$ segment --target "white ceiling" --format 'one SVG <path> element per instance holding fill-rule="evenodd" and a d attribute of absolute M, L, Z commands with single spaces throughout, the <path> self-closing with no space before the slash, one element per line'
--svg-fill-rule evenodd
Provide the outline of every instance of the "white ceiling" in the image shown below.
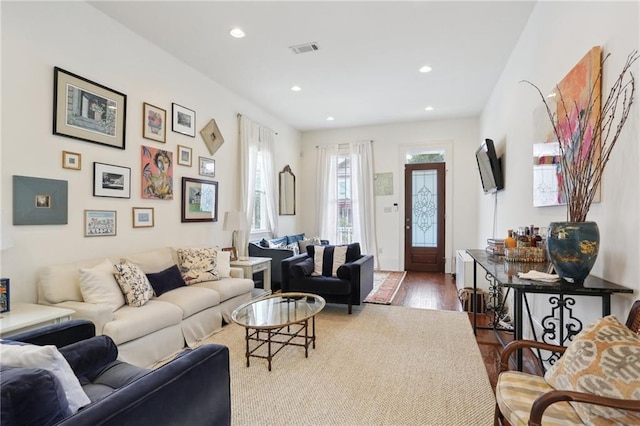
<path fill-rule="evenodd" d="M 475 116 L 480 113 L 528 19 L 535 1 L 414 1 L 410 2 L 388 1 L 277 1 L 196 1 L 91 1 L 90 4 L 195 69 L 301 131 L 374 124 Z M 321 47 L 318 51 L 296 55 L 288 47 L 315 41 Z M 229 32 L 236 25 L 247 33 L 244 39 L 231 38 Z M 434 69 L 425 75 L 417 71 L 424 64 Z M 303 88 L 298 93 L 290 90 L 295 84 Z M 426 106 L 433 106 L 434 111 L 424 111 Z M 335 121 L 327 121 L 327 116 L 333 116 Z"/>

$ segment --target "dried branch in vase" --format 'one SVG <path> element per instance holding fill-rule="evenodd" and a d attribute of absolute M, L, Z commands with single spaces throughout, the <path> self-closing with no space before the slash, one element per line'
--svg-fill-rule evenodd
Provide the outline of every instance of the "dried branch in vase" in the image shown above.
<path fill-rule="evenodd" d="M 562 185 L 567 201 L 567 220 L 573 222 L 584 222 L 591 205 L 598 191 L 604 170 L 607 164 L 634 102 L 635 80 L 630 70 L 632 66 L 639 57 L 638 51 L 634 50 L 628 56 L 625 64 L 609 92 L 608 96 L 602 105 L 601 87 L 604 65 L 610 54 L 606 55 L 601 61 L 601 66 L 584 105 L 579 105 L 576 100 L 566 100 L 558 85 L 554 91 L 557 102 L 550 103 L 540 89 L 533 83 L 527 80 L 521 81 L 534 87 L 538 92 L 545 106 L 559 145 L 560 163 L 563 176 Z"/>

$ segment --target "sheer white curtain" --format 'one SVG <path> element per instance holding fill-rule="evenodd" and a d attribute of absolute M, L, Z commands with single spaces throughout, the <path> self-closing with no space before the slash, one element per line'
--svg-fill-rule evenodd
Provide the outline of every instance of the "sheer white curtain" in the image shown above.
<path fill-rule="evenodd" d="M 240 150 L 240 168 L 241 174 L 240 179 L 242 195 L 242 211 L 246 213 L 247 223 L 252 224 L 254 209 L 254 199 L 256 180 L 256 167 L 259 148 L 260 130 L 260 126 L 251 120 L 243 116 L 239 116 Z M 237 233 L 238 241 L 239 256 L 247 256 L 250 228 Z"/>
<path fill-rule="evenodd" d="M 274 164 L 275 132 L 268 128 L 260 127 L 260 150 L 262 154 L 264 177 L 264 181 L 266 192 L 266 203 L 267 213 L 271 231 L 274 236 L 278 236 L 277 205 L 277 190 L 276 174 Z"/>
<path fill-rule="evenodd" d="M 378 267 L 377 252 L 377 246 L 375 230 L 375 204 L 373 184 L 374 180 L 374 169 L 372 147 L 372 141 L 365 141 L 349 144 L 350 155 L 352 171 L 351 172 L 352 179 L 351 180 L 352 191 L 351 195 L 353 222 L 353 241 L 360 243 L 362 252 L 368 254 L 375 254 L 376 264 Z"/>
<path fill-rule="evenodd" d="M 321 238 L 334 242 L 338 240 L 337 215 L 337 168 L 339 149 L 338 144 L 319 146 L 318 149 L 317 176 L 317 199 L 318 213 L 316 218 L 318 231 Z"/>

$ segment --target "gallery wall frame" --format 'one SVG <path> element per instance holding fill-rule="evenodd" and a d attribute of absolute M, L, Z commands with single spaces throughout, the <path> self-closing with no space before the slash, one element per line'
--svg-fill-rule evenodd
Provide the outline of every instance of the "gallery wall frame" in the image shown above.
<path fill-rule="evenodd" d="M 93 196 L 100 197 L 125 198 L 130 198 L 131 178 L 131 169 L 127 167 L 94 162 L 93 192 Z"/>
<path fill-rule="evenodd" d="M 125 150 L 126 123 L 126 105 L 127 95 L 108 87 L 62 69 L 54 66 L 53 134 Z"/>
<path fill-rule="evenodd" d="M 82 157 L 80 153 L 71 152 L 67 151 L 62 151 L 62 167 L 66 169 L 81 170 L 81 159 Z"/>
<path fill-rule="evenodd" d="M 84 236 L 87 237 L 110 236 L 117 236 L 117 211 L 109 210 L 84 210 Z"/>
<path fill-rule="evenodd" d="M 143 127 L 142 134 L 143 138 L 152 140 L 163 143 L 166 143 L 166 110 L 145 102 L 143 104 Z"/>
<path fill-rule="evenodd" d="M 218 221 L 218 181 L 207 180 L 184 177 L 182 179 L 182 195 L 181 218 L 181 222 L 214 222 Z"/>
<path fill-rule="evenodd" d="M 141 193 L 143 199 L 149 199 L 172 200 L 174 192 L 173 181 L 174 166 L 173 165 L 173 152 L 166 150 L 143 145 L 141 148 Z"/>
<path fill-rule="evenodd" d="M 191 137 L 195 137 L 196 116 L 196 112 L 178 104 L 172 102 L 172 131 L 186 135 Z"/>
<path fill-rule="evenodd" d="M 150 228 L 154 227 L 154 208 L 150 207 L 132 207 L 132 224 L 133 228 Z"/>
<path fill-rule="evenodd" d="M 230 252 L 230 261 L 234 261 L 238 260 L 237 251 L 235 247 L 226 247 L 221 249 L 222 251 L 226 251 Z"/>
<path fill-rule="evenodd" d="M 68 223 L 68 181 L 33 177 L 13 175 L 13 225 L 60 225 Z"/>
<path fill-rule="evenodd" d="M 2 313 L 10 311 L 10 279 L 6 278 L 0 278 L 0 313 Z"/>
<path fill-rule="evenodd" d="M 199 157 L 199 175 L 210 177 L 215 177 L 215 160 L 209 158 L 203 157 Z"/>
<path fill-rule="evenodd" d="M 180 165 L 192 167 L 192 148 L 181 145 L 178 145 L 177 150 L 177 158 L 178 156 L 177 163 Z"/>
<path fill-rule="evenodd" d="M 202 138 L 209 151 L 210 155 L 214 155 L 217 150 L 223 145 L 224 141 L 222 134 L 217 125 L 215 119 L 211 119 L 207 124 L 200 132 Z"/>

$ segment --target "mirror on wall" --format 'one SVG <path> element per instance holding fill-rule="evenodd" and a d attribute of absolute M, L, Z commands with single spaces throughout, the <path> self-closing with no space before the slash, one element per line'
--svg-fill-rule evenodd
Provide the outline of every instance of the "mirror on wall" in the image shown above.
<path fill-rule="evenodd" d="M 279 173 L 279 215 L 295 215 L 295 176 L 292 172 L 290 166 L 286 165 L 281 173 Z"/>

